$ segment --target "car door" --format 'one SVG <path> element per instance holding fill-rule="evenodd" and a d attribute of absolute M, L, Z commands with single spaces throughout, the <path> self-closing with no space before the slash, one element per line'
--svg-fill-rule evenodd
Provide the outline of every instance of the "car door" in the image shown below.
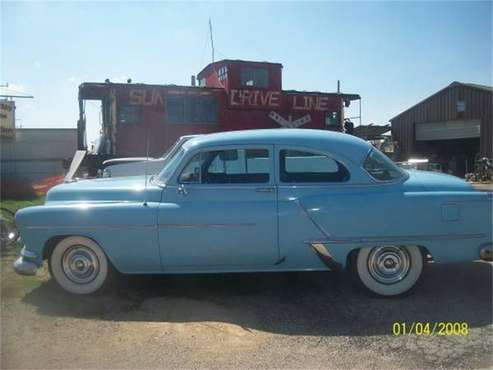
<path fill-rule="evenodd" d="M 166 186 L 158 213 L 159 239 L 163 270 L 230 270 L 275 264 L 279 258 L 277 231 L 277 191 L 274 178 L 273 146 L 262 145 L 232 146 L 225 146 L 203 149 L 187 155 L 170 184 Z"/>
<path fill-rule="evenodd" d="M 354 194 L 348 185 L 351 175 L 347 165 L 340 159 L 321 151 L 302 147 L 295 148 L 282 146 L 276 146 L 278 182 L 279 242 L 281 250 L 281 257 L 285 257 L 286 261 L 282 266 L 287 269 L 326 269 L 327 267 L 313 251 L 310 247 L 310 241 L 318 241 L 325 240 L 333 236 L 346 235 L 359 227 L 357 222 L 342 223 L 341 219 L 354 217 Z M 338 255 L 342 248 L 331 250 L 332 255 Z M 359 201 L 365 200 L 358 197 Z"/>

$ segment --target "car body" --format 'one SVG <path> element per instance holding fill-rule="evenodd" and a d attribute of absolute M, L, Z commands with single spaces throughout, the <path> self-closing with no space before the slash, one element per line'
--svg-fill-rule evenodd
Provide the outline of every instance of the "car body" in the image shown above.
<path fill-rule="evenodd" d="M 181 137 L 159 158 L 135 157 L 116 158 L 110 159 L 103 162 L 104 169 L 103 170 L 103 177 L 118 177 L 142 175 L 146 173 L 150 175 L 158 173 L 164 166 L 167 160 L 173 156 L 182 146 L 186 141 L 201 135 L 186 135 Z"/>
<path fill-rule="evenodd" d="M 32 274 L 47 258 L 55 279 L 63 288 L 74 293 L 91 293 L 104 285 L 108 271 L 113 268 L 125 274 L 250 272 L 265 271 L 321 271 L 352 267 L 359 281 L 373 293 L 388 296 L 400 294 L 410 289 L 421 275 L 424 255 L 431 254 L 435 262 L 475 261 L 483 251 L 491 248 L 491 193 L 473 191 L 471 185 L 454 176 L 422 171 L 405 171 L 368 143 L 351 135 L 308 129 L 267 129 L 210 134 L 191 139 L 171 157 L 160 173 L 148 179 L 142 177 L 105 178 L 62 184 L 49 191 L 44 205 L 22 209 L 16 213 L 16 222 L 25 246 L 15 264 L 17 273 Z"/>

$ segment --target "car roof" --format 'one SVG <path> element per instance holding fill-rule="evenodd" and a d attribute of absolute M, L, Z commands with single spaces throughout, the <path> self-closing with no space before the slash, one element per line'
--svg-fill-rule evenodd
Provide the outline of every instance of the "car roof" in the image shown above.
<path fill-rule="evenodd" d="M 272 144 L 283 145 L 288 145 L 294 147 L 305 147 L 337 154 L 341 155 L 354 161 L 361 161 L 367 154 L 372 145 L 363 140 L 354 136 L 342 133 L 325 130 L 307 129 L 288 129 L 280 128 L 278 129 L 267 129 L 243 130 L 215 133 L 199 136 L 191 139 L 185 144 L 187 148 L 197 148 L 226 145 Z"/>

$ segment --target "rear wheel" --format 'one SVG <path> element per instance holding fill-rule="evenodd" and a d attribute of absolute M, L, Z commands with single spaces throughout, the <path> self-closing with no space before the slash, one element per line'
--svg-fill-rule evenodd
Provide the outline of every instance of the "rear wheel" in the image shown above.
<path fill-rule="evenodd" d="M 111 266 L 106 256 L 97 243 L 90 239 L 83 237 L 73 236 L 61 240 L 54 248 L 49 258 L 49 266 L 51 275 L 60 286 L 65 290 L 74 294 L 88 294 L 95 293 L 108 283 L 111 270 Z"/>
<path fill-rule="evenodd" d="M 378 247 L 363 248 L 358 251 L 355 262 L 356 274 L 359 280 L 367 289 L 376 294 L 384 296 L 394 296 L 404 293 L 412 288 L 416 283 L 421 275 L 423 267 L 423 257 L 418 246 L 376 246 Z"/>

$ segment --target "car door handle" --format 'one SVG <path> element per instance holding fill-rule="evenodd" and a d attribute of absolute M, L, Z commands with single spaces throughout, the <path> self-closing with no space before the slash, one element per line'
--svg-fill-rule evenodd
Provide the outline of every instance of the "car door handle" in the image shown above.
<path fill-rule="evenodd" d="M 273 192 L 275 191 L 275 188 L 273 187 L 260 187 L 255 189 L 256 192 L 263 192 L 265 193 L 270 192 L 268 193 Z"/>

